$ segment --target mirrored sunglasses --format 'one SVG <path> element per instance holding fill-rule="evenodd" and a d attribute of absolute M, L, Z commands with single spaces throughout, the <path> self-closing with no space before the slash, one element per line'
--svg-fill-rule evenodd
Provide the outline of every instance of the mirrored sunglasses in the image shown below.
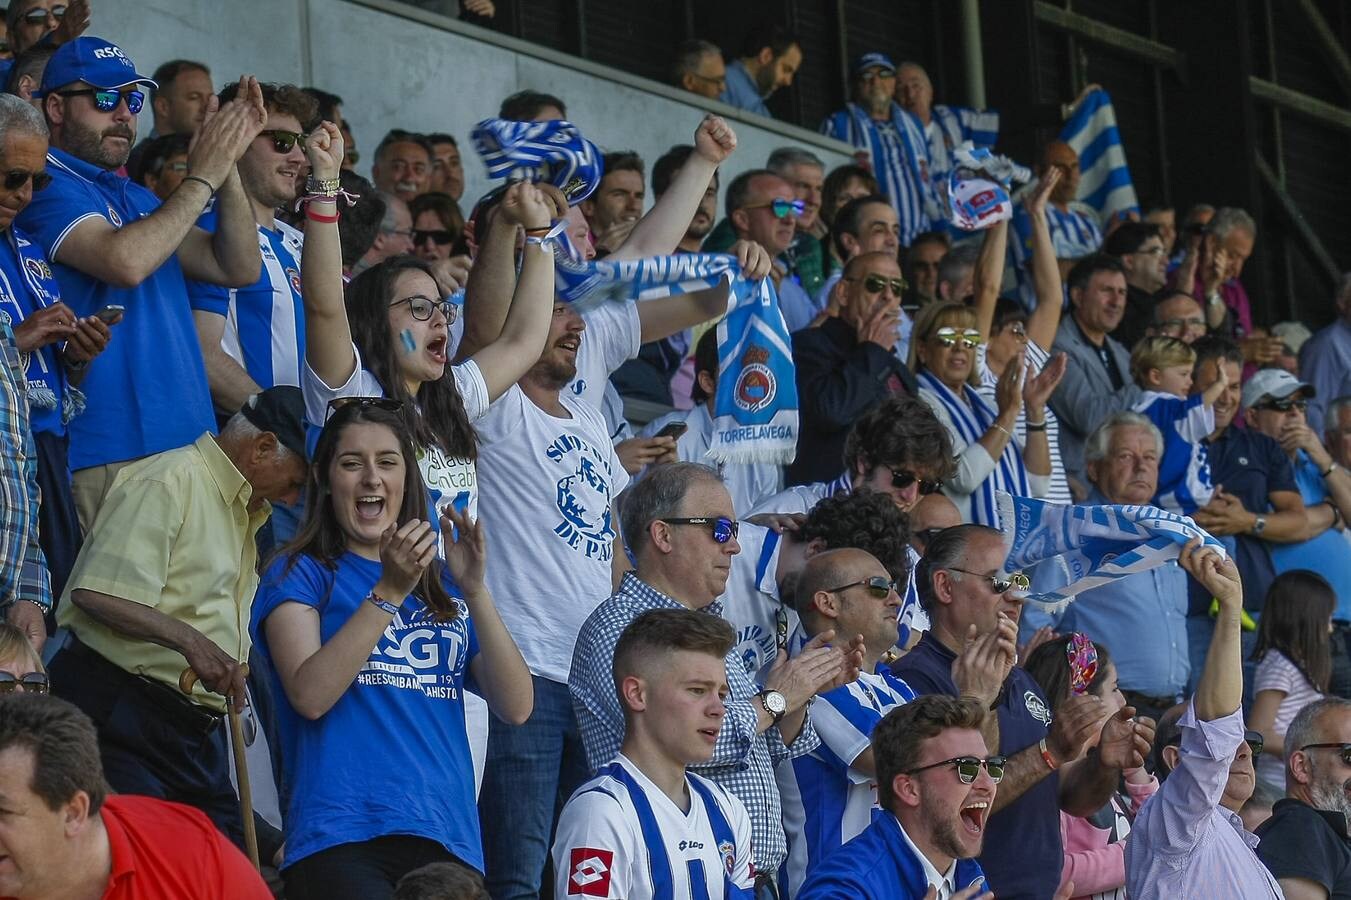
<path fill-rule="evenodd" d="M 951 327 L 942 327 L 930 339 L 945 348 L 951 348 L 958 345 L 967 349 L 973 349 L 982 343 L 979 330 L 973 329 L 965 329 L 960 331 Z"/>
<path fill-rule="evenodd" d="M 999 596 L 1015 588 L 1024 592 L 1030 588 L 1030 579 L 1022 573 L 1014 573 L 1003 579 L 998 575 L 986 575 L 955 567 L 946 567 L 952 570 L 988 581 L 991 585 L 993 592 Z"/>
<path fill-rule="evenodd" d="M 861 281 L 866 292 L 870 294 L 878 294 L 889 287 L 894 296 L 900 297 L 909 285 L 903 278 L 890 278 L 875 274 L 870 274 L 861 278 L 850 278 L 844 279 L 851 282 Z"/>
<path fill-rule="evenodd" d="M 96 109 L 101 112 L 111 112 L 115 110 L 120 102 L 125 99 L 129 113 L 136 115 L 141 111 L 145 97 L 143 92 L 136 90 L 121 92 L 117 90 L 77 89 L 58 92 L 59 96 L 65 97 L 80 96 L 91 96 Z"/>
<path fill-rule="evenodd" d="M 706 517 L 687 517 L 685 518 L 667 518 L 659 520 L 670 525 L 686 525 L 708 527 L 715 543 L 724 544 L 738 537 L 739 531 L 739 521 L 725 517 L 710 518 Z"/>
<path fill-rule="evenodd" d="M 64 5 L 57 5 L 48 10 L 38 8 L 28 11 L 23 17 L 26 23 L 34 25 L 45 24 L 49 15 L 54 18 L 59 19 L 63 18 L 67 7 Z"/>
<path fill-rule="evenodd" d="M 17 677 L 7 672 L 0 672 L 0 694 L 13 693 L 20 690 L 26 693 L 47 694 L 50 689 L 50 681 L 47 674 L 36 672 L 28 673 Z"/>
<path fill-rule="evenodd" d="M 854 582 L 832 589 L 828 589 L 827 593 L 840 593 L 856 587 L 862 586 L 866 588 L 867 593 L 875 599 L 884 600 L 888 598 L 893 591 L 899 591 L 896 582 L 881 576 L 872 576 L 872 577 Z"/>
<path fill-rule="evenodd" d="M 790 215 L 801 216 L 805 209 L 805 202 L 801 200 L 789 200 L 781 198 L 776 198 L 771 201 L 764 203 L 749 205 L 742 208 L 747 210 L 769 208 L 777 218 L 784 218 Z"/>
<path fill-rule="evenodd" d="M 910 775 L 936 768 L 951 766 L 956 769 L 959 780 L 964 784 L 971 785 L 979 775 L 980 768 L 984 766 L 988 772 L 992 781 L 997 784 L 1002 780 L 1007 758 L 1002 756 L 993 756 L 983 759 L 972 756 L 963 756 L 949 759 L 912 769 L 902 773 Z"/>

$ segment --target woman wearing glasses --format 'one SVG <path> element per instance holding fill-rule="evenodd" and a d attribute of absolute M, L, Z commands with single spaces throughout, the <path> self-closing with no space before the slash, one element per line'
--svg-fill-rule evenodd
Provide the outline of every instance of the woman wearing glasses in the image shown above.
<path fill-rule="evenodd" d="M 909 361 L 920 385 L 920 395 L 948 430 L 958 471 L 942 485 L 966 522 L 997 527 L 999 522 L 995 496 L 999 489 L 1020 496 L 1045 496 L 1051 469 L 1044 419 L 1045 403 L 1060 379 L 1054 370 L 1025 379 L 1023 354 L 1009 361 L 997 387 L 994 407 L 976 391 L 975 369 L 976 351 L 982 342 L 973 310 L 960 303 L 933 303 L 922 309 L 915 323 Z M 1025 406 L 1029 422 L 1043 422 L 1041 429 L 1029 428 L 1025 451 L 1013 438 L 1013 428 Z"/>
<path fill-rule="evenodd" d="M 413 220 L 413 239 L 416 256 L 429 262 L 447 259 L 455 252 L 466 252 L 459 247 L 465 226 L 464 218 L 456 202 L 447 194 L 434 192 L 420 195 L 409 202 L 409 210 Z"/>
<path fill-rule="evenodd" d="M 284 877 L 288 898 L 326 900 L 388 898 L 401 875 L 434 861 L 450 861 L 483 868 L 473 770 L 466 734 L 463 693 L 469 678 L 499 718 L 518 725 L 527 718 L 534 703 L 530 675 L 484 584 L 486 546 L 483 526 L 453 508 L 443 513 L 444 559 L 437 557 L 437 534 L 426 520 L 425 492 L 414 443 L 395 400 L 363 398 L 338 406 L 319 435 L 308 484 L 306 517 L 295 540 L 280 551 L 264 577 L 252 613 L 251 631 L 262 657 L 285 693 L 278 709 L 287 797 Z"/>
<path fill-rule="evenodd" d="M 1143 803 L 1159 789 L 1158 780 L 1141 767 L 1123 770 L 1125 794 L 1114 795 L 1104 807 L 1091 817 L 1077 817 L 1063 811 L 1059 815 L 1065 859 L 1061 880 L 1074 882 L 1076 898 L 1087 900 L 1125 900 L 1124 850 L 1132 819 Z M 1051 705 L 1053 717 L 1068 698 L 1087 694 L 1102 701 L 1102 723 L 1127 704 L 1118 686 L 1117 672 L 1105 645 L 1091 641 L 1080 632 L 1047 641 L 1031 653 L 1023 667 L 1039 684 Z M 1095 745 L 1098 739 L 1096 734 L 1089 745 Z"/>
<path fill-rule="evenodd" d="M 49 678 L 39 656 L 26 636 L 19 628 L 6 622 L 0 622 L 0 694 L 11 693 L 19 690 L 29 693 L 48 694 L 50 687 Z"/>

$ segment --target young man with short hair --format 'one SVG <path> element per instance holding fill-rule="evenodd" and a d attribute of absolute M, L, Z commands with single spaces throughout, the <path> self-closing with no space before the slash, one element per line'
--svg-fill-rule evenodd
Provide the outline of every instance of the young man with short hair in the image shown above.
<path fill-rule="evenodd" d="M 619 755 L 573 796 L 562 812 L 553 849 L 557 897 L 576 895 L 642 900 L 663 895 L 750 898 L 754 887 L 750 817 L 741 801 L 715 783 L 687 771 L 686 766 L 711 760 L 726 709 L 724 702 L 729 693 L 724 660 L 734 641 L 733 628 L 716 616 L 685 609 L 654 609 L 640 615 L 626 627 L 616 646 L 613 667 L 614 684 L 624 708 L 625 736 Z"/>

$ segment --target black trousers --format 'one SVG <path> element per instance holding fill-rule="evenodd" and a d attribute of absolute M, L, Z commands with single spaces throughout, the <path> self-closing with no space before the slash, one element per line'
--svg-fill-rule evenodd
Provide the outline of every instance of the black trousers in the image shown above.
<path fill-rule="evenodd" d="M 398 880 L 411 871 L 434 862 L 464 863 L 437 842 L 430 839 L 408 835 L 388 835 L 365 841 L 342 844 L 317 852 L 282 870 L 287 900 L 390 900 Z"/>
<path fill-rule="evenodd" d="M 37 479 L 41 494 L 41 503 L 38 511 L 39 541 L 47 561 L 54 604 L 59 601 L 82 544 L 82 537 L 72 490 L 68 458 L 68 437 L 44 432 L 34 433 L 37 456 Z"/>
<path fill-rule="evenodd" d="M 104 773 L 109 786 L 119 793 L 138 794 L 182 803 L 201 809 L 236 845 L 243 847 L 243 832 L 236 793 L 229 779 L 229 753 L 224 716 L 218 716 L 176 693 L 175 689 L 130 674 L 70 636 L 68 644 L 57 652 L 49 666 L 53 693 L 75 704 L 92 719 L 97 729 Z"/>

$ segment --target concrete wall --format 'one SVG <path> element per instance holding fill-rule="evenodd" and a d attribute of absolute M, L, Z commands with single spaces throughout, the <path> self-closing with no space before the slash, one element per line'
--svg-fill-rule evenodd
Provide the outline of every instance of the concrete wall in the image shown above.
<path fill-rule="evenodd" d="M 264 80 L 316 85 L 341 95 L 362 156 L 358 168 L 368 176 L 372 152 L 380 137 L 391 127 L 454 133 L 465 150 L 466 206 L 489 187 L 481 164 L 466 143 L 474 123 L 495 113 L 501 98 L 525 87 L 556 94 L 568 104 L 570 118 L 603 149 L 635 149 L 650 164 L 673 144 L 689 142 L 704 112 L 711 109 L 732 118 L 740 148 L 722 169 L 722 184 L 744 169 L 759 167 L 773 148 L 793 144 L 811 149 L 831 167 L 849 161 L 847 146 L 795 127 L 754 116 L 642 79 L 491 32 L 380 0 L 95 0 L 92 32 L 118 43 L 147 75 L 168 58 L 189 58 L 207 63 L 218 85 L 247 71 Z M 150 132 L 149 110 L 142 114 L 141 134 Z"/>

